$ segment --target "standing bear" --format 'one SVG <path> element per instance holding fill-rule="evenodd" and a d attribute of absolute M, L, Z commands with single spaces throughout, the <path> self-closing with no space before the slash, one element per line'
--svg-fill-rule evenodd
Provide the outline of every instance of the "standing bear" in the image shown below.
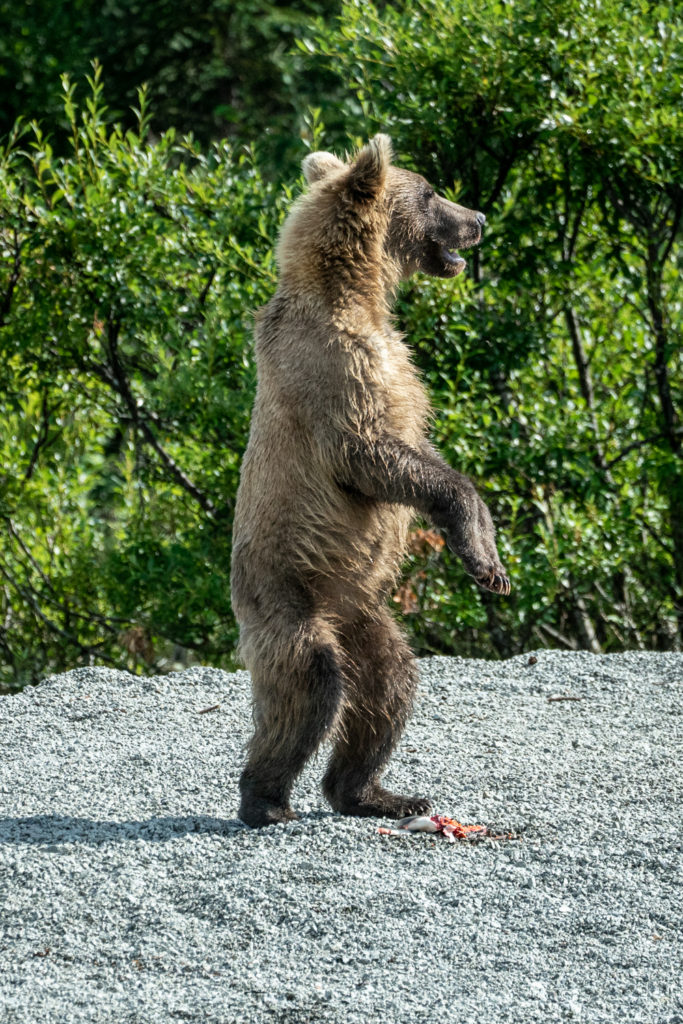
<path fill-rule="evenodd" d="M 418 271 L 439 277 L 455 277 L 466 265 L 457 250 L 478 244 L 485 217 L 440 197 L 422 176 L 393 166 L 390 139 L 379 133 L 347 164 L 326 151 L 307 155 L 302 167 L 310 189 L 295 203 L 281 231 L 277 252 L 280 275 L 277 292 L 255 318 L 258 385 L 235 511 L 231 584 L 233 608 L 240 626 L 240 653 L 252 676 L 255 729 L 240 782 L 240 818 L 252 828 L 293 819 L 289 796 L 295 779 L 324 738 L 332 742 L 332 754 L 322 785 L 327 800 L 339 813 L 397 818 L 429 811 L 428 799 L 389 792 L 379 780 L 410 714 L 417 681 L 416 661 L 388 610 L 387 599 L 400 569 L 410 522 L 417 511 L 445 531 L 448 544 L 482 588 L 505 595 L 511 587 L 497 553 L 492 517 L 469 479 L 453 470 L 426 439 L 430 404 L 404 342 L 391 323 L 391 301 L 399 281 Z"/>

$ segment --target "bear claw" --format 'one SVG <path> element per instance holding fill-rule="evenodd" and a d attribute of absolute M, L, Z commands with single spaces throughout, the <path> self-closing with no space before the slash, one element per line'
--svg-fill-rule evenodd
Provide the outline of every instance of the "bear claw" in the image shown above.
<path fill-rule="evenodd" d="M 392 793 L 379 787 L 375 792 L 370 793 L 360 799 L 332 799 L 328 796 L 334 809 L 341 813 L 346 815 L 368 817 L 380 817 L 398 819 L 413 815 L 428 815 L 431 811 L 433 803 L 427 798 Z"/>
<path fill-rule="evenodd" d="M 511 586 L 509 578 L 503 574 L 491 573 L 488 577 L 478 577 L 476 581 L 483 589 L 506 596 L 510 594 Z"/>

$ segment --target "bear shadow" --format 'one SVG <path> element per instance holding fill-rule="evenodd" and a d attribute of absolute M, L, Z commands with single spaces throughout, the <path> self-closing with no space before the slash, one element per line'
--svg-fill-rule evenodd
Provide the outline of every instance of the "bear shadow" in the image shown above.
<path fill-rule="evenodd" d="M 256 835 L 263 830 L 252 830 L 238 818 L 224 819 L 203 815 L 154 817 L 138 821 L 99 821 L 87 818 L 58 814 L 44 814 L 31 816 L 0 818 L 0 845 L 30 845 L 61 848 L 62 844 L 86 845 L 97 846 L 103 843 L 142 840 L 150 842 L 166 842 L 187 834 L 213 834 L 228 838 L 234 838 L 241 833 L 248 832 Z M 313 823 L 338 816 L 328 811 L 311 811 L 300 814 L 298 824 Z M 282 825 L 275 825 L 270 827 L 280 829 Z"/>
<path fill-rule="evenodd" d="M 112 821 L 99 821 L 87 818 L 58 814 L 44 814 L 24 817 L 8 817 L 0 819 L 0 845 L 25 845 L 82 844 L 96 846 L 106 842 L 120 842 L 130 840 L 144 840 L 150 842 L 165 842 L 190 833 L 215 834 L 230 838 L 247 829 L 246 825 L 238 819 L 221 819 L 205 815 L 152 817 L 146 820 Z"/>

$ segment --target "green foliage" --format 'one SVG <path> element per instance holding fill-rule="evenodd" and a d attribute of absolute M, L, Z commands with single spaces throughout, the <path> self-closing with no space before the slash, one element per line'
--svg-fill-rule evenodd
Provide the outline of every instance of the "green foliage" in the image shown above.
<path fill-rule="evenodd" d="M 678 268 L 683 200 L 681 19 L 661 5 L 570 0 L 549 6 L 530 0 L 474 4 L 467 0 L 429 0 L 377 9 L 362 0 L 345 3 L 337 27 L 319 22 L 301 49 L 336 72 L 347 89 L 340 119 L 346 131 L 364 137 L 379 129 L 392 135 L 401 163 L 410 163 L 456 200 L 485 212 L 488 218 L 483 247 L 469 256 L 469 278 L 452 283 L 414 281 L 402 294 L 400 317 L 436 400 L 435 438 L 453 465 L 478 479 L 500 526 L 502 552 L 513 576 L 514 596 L 506 602 L 475 594 L 454 559 L 416 554 L 408 580 L 407 623 L 421 650 L 510 654 L 538 641 L 596 649 L 680 644 L 683 633 L 683 471 L 681 465 L 681 289 Z M 339 125 L 340 112 L 323 108 L 322 116 Z"/>
<path fill-rule="evenodd" d="M 146 139 L 148 116 L 141 93 L 136 132 L 108 125 L 97 66 L 84 112 L 74 107 L 72 86 L 64 80 L 64 101 L 71 132 L 72 155 L 56 158 L 37 124 L 19 133 L 0 157 L 0 448 L 3 471 L 0 504 L 0 645 L 4 655 L 0 680 L 36 679 L 46 670 L 90 661 L 167 665 L 177 644 L 218 660 L 230 656 L 236 640 L 229 595 L 230 525 L 241 451 L 245 443 L 255 375 L 251 355 L 251 312 L 269 296 L 274 280 L 272 245 L 282 204 L 245 154 L 236 159 L 222 142 L 204 154 L 191 138 L 168 132 L 154 145 Z"/>
<path fill-rule="evenodd" d="M 339 0 L 306 0 L 290 5 L 259 0 L 153 0 L 25 0 L 21 3 L 0 0 L 0 140 L 19 116 L 49 125 L 55 147 L 60 150 L 69 128 L 59 94 L 60 72 L 80 82 L 95 58 L 103 65 L 109 105 L 125 129 L 136 125 L 130 110 L 139 87 L 147 82 L 154 107 L 156 131 L 172 125 L 180 132 L 190 131 L 205 144 L 218 137 L 228 137 L 234 145 L 257 142 L 273 174 L 284 162 L 296 160 L 300 134 L 307 138 L 305 111 L 322 87 L 329 91 L 332 77 L 324 72 L 314 80 L 299 73 L 300 59 L 290 53 L 293 42 L 303 35 L 313 15 L 331 16 L 338 10 Z"/>
<path fill-rule="evenodd" d="M 675 8 L 636 0 L 563 0 L 549 7 L 534 0 L 427 0 L 374 7 L 365 0 L 345 2 L 338 20 L 323 0 L 296 9 L 208 0 L 202 6 L 31 2 L 23 11 L 0 0 L 0 108 L 48 121 L 19 126 L 0 155 L 0 686 L 93 660 L 143 670 L 168 668 L 182 648 L 216 664 L 230 664 L 236 636 L 229 600 L 230 522 L 254 386 L 250 318 L 274 287 L 273 245 L 304 146 L 343 150 L 381 129 L 392 135 L 399 162 L 422 172 L 451 197 L 487 213 L 484 245 L 468 254 L 468 272 L 454 282 L 412 280 L 399 293 L 398 317 L 433 394 L 435 440 L 452 465 L 477 479 L 498 523 L 500 547 L 515 587 L 507 601 L 480 593 L 430 531 L 417 531 L 398 603 L 416 649 L 496 657 L 543 644 L 606 650 L 681 647 L 683 636 L 683 469 L 680 239 L 683 208 L 681 15 Z M 149 77 L 155 99 L 154 131 L 171 123 L 255 143 L 260 163 L 238 146 L 200 144 L 171 130 L 152 138 L 144 91 L 130 120 L 135 87 Z M 54 85 L 58 70 L 81 71 L 97 52 L 104 59 L 115 115 L 105 111 L 97 65 L 83 104 L 67 79 L 57 109 Z"/>

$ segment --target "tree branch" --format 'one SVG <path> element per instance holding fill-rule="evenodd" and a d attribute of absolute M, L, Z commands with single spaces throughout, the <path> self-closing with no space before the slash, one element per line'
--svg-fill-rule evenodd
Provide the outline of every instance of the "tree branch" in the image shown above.
<path fill-rule="evenodd" d="M 668 334 L 664 320 L 661 290 L 662 265 L 658 263 L 655 242 L 648 244 L 646 268 L 648 306 L 650 311 L 655 337 L 655 352 L 654 367 L 655 379 L 664 425 L 664 433 L 673 452 L 678 453 L 682 447 L 677 426 L 678 417 L 672 399 L 668 368 Z"/>
<path fill-rule="evenodd" d="M 14 292 L 19 279 L 21 268 L 20 257 L 21 249 L 16 228 L 13 228 L 14 250 L 14 257 L 13 266 L 8 281 L 8 286 L 0 306 L 0 328 L 4 327 L 10 312 Z"/>
<path fill-rule="evenodd" d="M 535 633 L 540 636 L 541 641 L 545 643 L 545 639 L 542 635 L 543 632 L 547 633 L 552 639 L 558 641 L 565 647 L 570 650 L 577 650 L 577 645 L 576 641 L 565 636 L 556 629 L 546 622 L 536 624 L 534 628 Z"/>
<path fill-rule="evenodd" d="M 663 439 L 664 435 L 660 432 L 638 441 L 632 443 L 628 445 L 616 456 L 607 463 L 607 468 L 610 469 L 625 457 L 632 451 L 645 446 L 659 440 Z M 683 433 L 683 428 L 678 427 L 676 433 Z"/>
<path fill-rule="evenodd" d="M 64 629 L 45 615 L 39 606 L 36 596 L 29 588 L 25 587 L 15 579 L 1 563 L 0 566 L 0 573 L 7 582 L 29 606 L 34 614 L 46 627 L 53 635 L 57 635 L 77 649 L 81 655 L 91 655 L 107 642 L 102 640 L 92 644 L 84 644 L 78 637 Z M 111 665 L 116 665 L 115 661 L 100 651 L 98 656 Z"/>
<path fill-rule="evenodd" d="M 124 368 L 119 357 L 118 344 L 120 324 L 117 319 L 109 319 L 107 330 L 107 345 L 113 376 L 109 381 L 123 400 L 129 411 L 133 423 L 156 453 L 171 475 L 182 488 L 194 498 L 206 513 L 212 517 L 216 516 L 216 509 L 213 503 L 188 477 L 161 445 L 151 429 L 147 420 L 152 418 L 143 407 L 139 405 L 132 393 Z"/>
<path fill-rule="evenodd" d="M 45 449 L 54 443 L 59 437 L 63 431 L 61 427 L 50 439 L 49 434 L 50 410 L 48 404 L 47 397 L 47 391 L 44 390 L 41 405 L 41 424 L 38 436 L 34 445 L 30 460 L 24 476 L 24 483 L 31 479 L 39 457 L 41 450 Z"/>

